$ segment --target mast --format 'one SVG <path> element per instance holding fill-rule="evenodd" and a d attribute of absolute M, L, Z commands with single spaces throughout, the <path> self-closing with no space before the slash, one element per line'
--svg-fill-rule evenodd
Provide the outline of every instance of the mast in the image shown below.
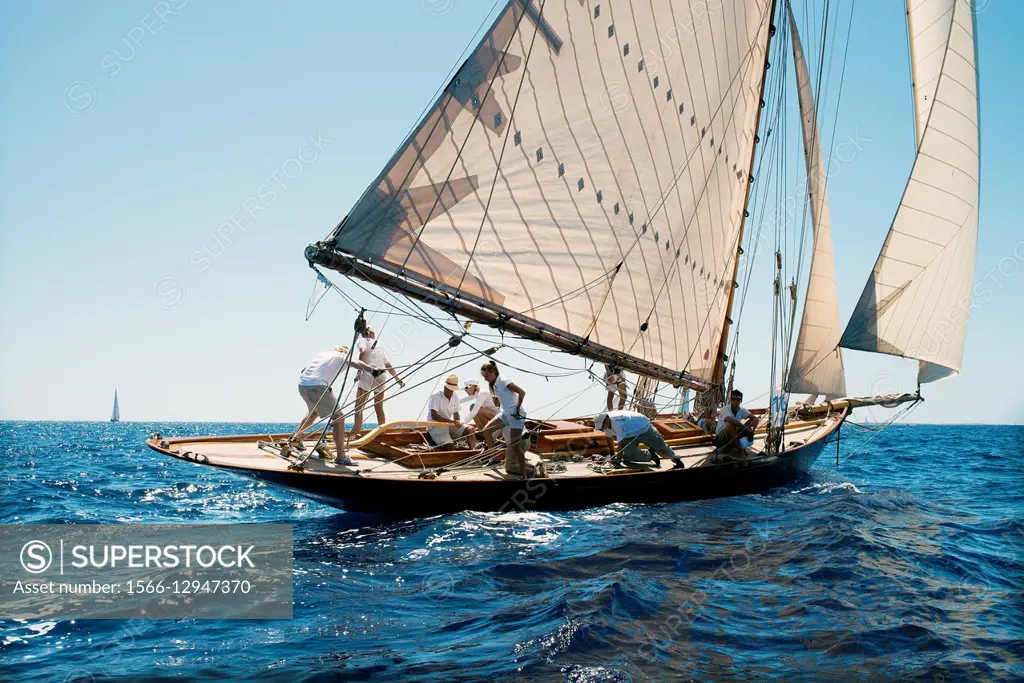
<path fill-rule="evenodd" d="M 760 109 L 773 0 L 735 0 L 735 12 L 708 12 L 704 0 L 590 4 L 552 0 L 509 0 L 488 32 L 379 175 L 331 235 L 306 249 L 309 261 L 379 285 L 452 313 L 600 362 L 612 363 L 657 380 L 704 390 L 711 382 L 735 268 L 742 217 L 749 193 L 749 167 Z"/>
<path fill-rule="evenodd" d="M 755 143 L 751 149 L 748 167 L 750 178 L 746 188 L 736 247 L 734 262 L 730 280 L 732 285 L 729 289 L 721 335 L 711 383 L 712 388 L 724 386 L 726 364 L 728 359 L 726 354 L 727 344 L 732 323 L 732 314 L 735 292 L 738 287 L 737 279 L 746 219 L 748 215 L 748 208 L 753 182 L 752 177 L 757 148 L 761 117 L 759 114 L 754 130 Z M 765 52 L 764 70 L 761 79 L 759 94 L 759 102 L 763 102 L 768 70 L 770 66 L 769 60 L 771 40 L 776 30 L 774 20 L 776 12 L 777 0 L 772 0 L 769 23 L 770 27 Z M 764 107 L 762 105 L 759 110 L 763 114 Z"/>

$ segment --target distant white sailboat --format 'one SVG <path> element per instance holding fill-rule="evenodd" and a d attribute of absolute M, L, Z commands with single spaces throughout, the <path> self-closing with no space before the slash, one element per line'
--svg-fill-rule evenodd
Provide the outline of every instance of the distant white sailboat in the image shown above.
<path fill-rule="evenodd" d="M 120 416 L 118 400 L 116 388 L 115 390 L 112 413 L 110 420 L 112 422 L 120 422 Z"/>

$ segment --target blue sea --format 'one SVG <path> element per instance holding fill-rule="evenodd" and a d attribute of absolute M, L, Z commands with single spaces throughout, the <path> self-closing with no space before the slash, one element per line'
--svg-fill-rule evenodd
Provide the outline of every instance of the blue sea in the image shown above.
<path fill-rule="evenodd" d="M 761 495 L 666 505 L 616 505 L 565 513 L 464 513 L 409 520 L 346 513 L 252 481 L 162 456 L 142 444 L 151 431 L 180 435 L 283 431 L 290 425 L 0 422 L 3 485 L 0 521 L 8 523 L 190 523 L 269 522 L 294 524 L 294 619 L 272 621 L 0 621 L 0 679 L 21 681 L 186 680 L 379 681 L 603 681 L 788 679 L 971 681 L 1024 679 L 1024 451 L 1024 426 L 894 426 L 880 433 L 844 426 L 837 469 L 831 446 L 805 480 Z"/>

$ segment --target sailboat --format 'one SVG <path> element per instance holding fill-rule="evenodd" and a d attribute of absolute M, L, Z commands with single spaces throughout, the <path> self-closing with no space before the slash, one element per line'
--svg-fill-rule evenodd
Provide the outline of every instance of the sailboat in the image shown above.
<path fill-rule="evenodd" d="M 566 509 L 620 502 L 663 502 L 755 493 L 789 483 L 806 473 L 839 432 L 853 408 L 918 404 L 921 385 L 960 372 L 965 328 L 949 325 L 948 311 L 971 294 L 978 215 L 978 98 L 973 7 L 971 0 L 914 0 L 906 3 L 918 150 L 904 193 L 850 322 L 840 327 L 818 107 L 792 9 L 776 0 L 738 0 L 726 11 L 712 12 L 702 0 L 669 1 L 509 0 L 399 148 L 338 226 L 304 251 L 322 289 L 333 286 L 324 271 L 334 271 L 395 310 L 445 331 L 442 349 L 463 349 L 472 359 L 504 361 L 503 350 L 520 337 L 578 359 L 635 373 L 634 401 L 685 463 L 684 469 L 638 471 L 607 466 L 606 442 L 590 416 L 533 417 L 526 422 L 532 459 L 546 464 L 543 476 L 527 479 L 506 473 L 483 451 L 430 449 L 423 421 L 391 423 L 352 436 L 347 448 L 356 465 L 336 465 L 310 456 L 327 433 L 171 438 L 154 433 L 146 443 L 168 456 L 257 478 L 351 510 L 429 513 L 445 510 Z M 753 445 L 742 458 L 722 458 L 700 420 L 715 415 L 733 384 L 742 296 L 738 296 L 742 268 L 757 252 L 748 222 L 756 173 L 772 173 L 771 134 L 778 121 L 786 63 L 795 65 L 813 242 L 809 274 L 795 344 L 791 344 L 799 290 L 793 255 L 775 250 L 771 403 L 761 415 Z M 917 393 L 847 397 L 842 349 L 906 356 L 919 364 Z M 659 413 L 651 398 L 664 386 L 695 397 L 693 403 Z M 790 406 L 789 394 L 811 396 Z"/>
<path fill-rule="evenodd" d="M 109 422 L 120 422 L 120 413 L 119 409 L 118 398 L 116 388 L 115 390 L 113 404 L 112 414 Z"/>

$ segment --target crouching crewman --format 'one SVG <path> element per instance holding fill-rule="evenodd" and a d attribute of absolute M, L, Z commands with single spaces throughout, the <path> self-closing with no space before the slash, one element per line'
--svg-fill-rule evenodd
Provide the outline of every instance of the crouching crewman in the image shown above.
<path fill-rule="evenodd" d="M 646 466 L 662 467 L 660 457 L 672 458 L 675 468 L 684 468 L 681 457 L 671 449 L 647 417 L 637 412 L 625 410 L 617 410 L 599 413 L 595 418 L 595 427 L 605 432 L 613 464 L 617 467 L 624 464 L 628 467 L 641 469 Z M 648 454 L 640 451 L 640 445 L 647 446 Z"/>

